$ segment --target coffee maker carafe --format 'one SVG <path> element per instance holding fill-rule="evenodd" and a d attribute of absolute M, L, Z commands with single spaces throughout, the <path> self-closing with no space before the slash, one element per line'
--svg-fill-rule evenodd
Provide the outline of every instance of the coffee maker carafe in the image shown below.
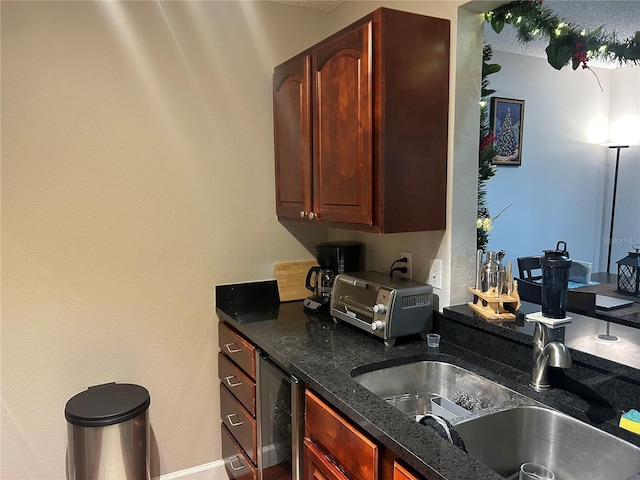
<path fill-rule="evenodd" d="M 308 310 L 316 311 L 327 310 L 330 302 L 335 276 L 341 273 L 355 272 L 361 270 L 362 251 L 360 243 L 348 241 L 335 241 L 321 243 L 315 246 L 315 255 L 319 266 L 313 267 L 308 271 L 305 283 L 306 288 L 314 294 L 304 300 L 304 307 Z"/>
<path fill-rule="evenodd" d="M 336 273 L 332 270 L 328 268 L 324 268 L 319 266 L 315 266 L 308 271 L 305 283 L 306 288 L 314 293 L 314 296 L 330 298 Z"/>

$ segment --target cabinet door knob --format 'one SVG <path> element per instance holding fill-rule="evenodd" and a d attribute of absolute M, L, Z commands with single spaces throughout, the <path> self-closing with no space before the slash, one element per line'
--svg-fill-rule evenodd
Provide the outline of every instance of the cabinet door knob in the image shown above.
<path fill-rule="evenodd" d="M 315 216 L 314 212 L 310 212 L 309 215 L 309 219 L 314 220 L 312 219 L 316 218 L 316 214 Z"/>
<path fill-rule="evenodd" d="M 239 421 L 241 422 L 235 422 L 230 418 L 236 416 L 236 414 L 234 413 L 226 416 L 228 421 L 230 425 L 234 427 L 242 425 L 245 422 Z"/>
<path fill-rule="evenodd" d="M 306 213 L 303 211 L 300 211 L 299 215 L 302 219 L 303 218 L 306 216 Z"/>
<path fill-rule="evenodd" d="M 230 347 L 234 345 L 238 346 L 234 343 L 229 343 L 224 345 L 227 349 L 229 353 L 234 353 L 241 352 L 242 350 L 241 348 L 237 348 L 233 349 Z"/>
<path fill-rule="evenodd" d="M 230 381 L 236 376 L 233 375 L 225 377 L 225 380 L 230 387 L 234 387 L 242 385 L 242 383 L 241 382 L 237 382 L 233 383 Z"/>
<path fill-rule="evenodd" d="M 246 467 L 241 463 L 238 455 L 229 458 L 229 463 L 232 469 L 232 470 L 236 471 L 241 470 Z M 238 467 L 234 466 L 233 461 L 236 460 L 241 464 Z"/>

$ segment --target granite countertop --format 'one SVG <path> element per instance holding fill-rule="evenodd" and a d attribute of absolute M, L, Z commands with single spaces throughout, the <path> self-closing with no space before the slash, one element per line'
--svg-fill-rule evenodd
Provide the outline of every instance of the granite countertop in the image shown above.
<path fill-rule="evenodd" d="M 349 373 L 356 367 L 385 361 L 403 363 L 407 360 L 441 360 L 455 364 L 486 377 L 542 403 L 588 422 L 581 400 L 561 391 L 538 393 L 528 387 L 529 375 L 525 369 L 519 369 L 475 352 L 447 339 L 453 327 L 444 328 L 440 349 L 428 349 L 424 341 L 417 336 L 400 338 L 394 347 L 385 347 L 382 341 L 365 332 L 343 323 L 336 324 L 330 316 L 304 312 L 302 302 L 279 303 L 273 300 L 274 283 L 264 281 L 258 290 L 248 293 L 235 286 L 217 286 L 217 314 L 221 320 L 229 322 L 282 367 L 297 377 L 380 443 L 387 447 L 424 477 L 430 479 L 463 480 L 504 480 L 502 476 L 473 459 L 464 452 L 406 416 L 401 412 L 357 383 Z M 640 437 L 625 431 L 610 422 L 597 427 L 640 446 Z M 436 313 L 438 323 L 445 325 L 446 310 L 444 315 Z M 465 315 L 458 311 L 452 314 L 458 324 Z M 477 321 L 470 316 L 471 325 Z"/>

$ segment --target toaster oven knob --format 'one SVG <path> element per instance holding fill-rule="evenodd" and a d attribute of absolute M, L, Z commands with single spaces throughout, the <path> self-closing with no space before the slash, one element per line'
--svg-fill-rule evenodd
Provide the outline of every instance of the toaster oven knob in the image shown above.
<path fill-rule="evenodd" d="M 376 321 L 372 322 L 371 327 L 373 331 L 380 330 L 384 330 L 384 324 L 383 322 L 378 320 L 379 321 Z"/>
<path fill-rule="evenodd" d="M 386 305 L 382 304 L 375 304 L 372 309 L 374 313 L 379 313 L 381 314 L 386 312 Z"/>

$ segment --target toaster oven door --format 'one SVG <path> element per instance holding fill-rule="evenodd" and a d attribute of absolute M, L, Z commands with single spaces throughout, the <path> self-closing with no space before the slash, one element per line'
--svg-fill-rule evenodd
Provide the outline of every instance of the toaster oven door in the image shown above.
<path fill-rule="evenodd" d="M 331 312 L 334 317 L 361 328 L 381 338 L 385 338 L 386 319 L 391 301 L 391 292 L 383 286 L 362 281 L 348 276 L 346 280 L 336 282 L 331 301 L 332 305 Z"/>

